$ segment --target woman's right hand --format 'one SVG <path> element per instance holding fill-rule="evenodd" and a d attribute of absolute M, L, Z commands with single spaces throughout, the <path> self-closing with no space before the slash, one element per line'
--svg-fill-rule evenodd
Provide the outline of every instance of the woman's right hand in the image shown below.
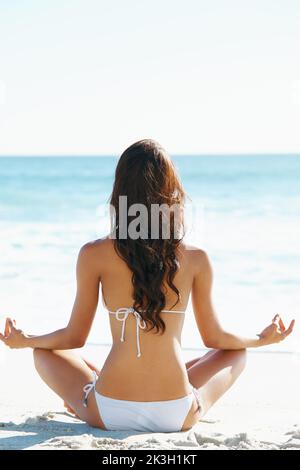
<path fill-rule="evenodd" d="M 281 315 L 276 314 L 272 321 L 272 323 L 268 326 L 258 335 L 261 341 L 262 345 L 267 345 L 281 342 L 288 336 L 292 333 L 295 322 L 295 320 L 292 320 L 288 328 L 286 329 L 284 324 L 280 316 Z"/>
<path fill-rule="evenodd" d="M 17 330 L 16 321 L 11 319 L 12 318 L 7 318 L 6 320 L 4 336 L 1 332 L 0 335 L 0 340 L 7 346 L 12 349 L 26 348 L 26 336 L 22 330 L 18 329 Z"/>

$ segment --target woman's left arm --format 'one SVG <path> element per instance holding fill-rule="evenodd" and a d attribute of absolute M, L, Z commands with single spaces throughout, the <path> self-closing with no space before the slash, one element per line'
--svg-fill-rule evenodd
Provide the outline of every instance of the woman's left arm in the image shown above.
<path fill-rule="evenodd" d="M 28 347 L 33 348 L 52 349 L 72 349 L 82 347 L 85 343 L 90 331 L 91 327 L 96 311 L 98 305 L 100 276 L 97 267 L 94 244 L 92 242 L 84 245 L 79 252 L 76 269 L 77 291 L 71 317 L 67 326 L 48 334 L 37 336 L 31 335 L 27 335 L 21 330 L 17 329 L 15 323 L 9 318 L 7 321 L 6 330 L 3 336 L 0 332 L 0 338 L 9 348 L 23 348 Z"/>

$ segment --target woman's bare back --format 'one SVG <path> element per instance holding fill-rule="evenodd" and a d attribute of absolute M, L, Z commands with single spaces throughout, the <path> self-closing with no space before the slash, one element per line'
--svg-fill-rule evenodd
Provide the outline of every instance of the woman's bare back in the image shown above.
<path fill-rule="evenodd" d="M 137 401 L 151 401 L 177 399 L 186 395 L 191 391 L 185 365 L 181 356 L 181 335 L 185 314 L 175 313 L 160 313 L 167 327 L 163 334 L 139 329 L 141 353 L 141 357 L 137 357 L 136 319 L 133 315 L 129 315 L 126 321 L 125 342 L 120 341 L 122 324 L 115 317 L 106 312 L 109 316 L 113 342 L 112 348 L 106 360 L 96 387 L 97 391 L 103 395 L 118 399 Z M 115 252 L 112 239 L 106 238 L 95 242 L 95 248 L 99 262 L 99 275 L 104 303 L 108 311 L 115 311 L 122 307 L 133 307 L 131 273 L 125 262 Z M 181 294 L 181 299 L 172 310 L 185 311 L 192 286 L 195 271 L 192 253 L 185 245 L 181 244 L 177 254 L 180 266 L 173 281 Z M 176 301 L 176 296 L 170 288 L 166 288 L 166 310 L 171 310 L 173 305 Z"/>

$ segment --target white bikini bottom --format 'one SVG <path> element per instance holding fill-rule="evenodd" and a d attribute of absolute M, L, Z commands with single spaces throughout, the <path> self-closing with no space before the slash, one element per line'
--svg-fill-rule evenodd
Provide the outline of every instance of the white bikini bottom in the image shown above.
<path fill-rule="evenodd" d="M 95 385 L 98 378 L 94 371 L 94 380 L 83 387 L 84 394 L 83 405 L 87 407 L 87 399 L 90 392 L 94 390 L 99 413 L 104 425 L 107 430 L 129 430 L 143 432 L 176 432 L 181 431 L 182 427 L 195 397 L 200 411 L 201 407 L 202 409 L 198 390 L 192 386 L 191 393 L 182 398 L 170 400 L 162 401 L 145 402 L 121 400 L 107 397 L 100 394 L 95 390 Z"/>

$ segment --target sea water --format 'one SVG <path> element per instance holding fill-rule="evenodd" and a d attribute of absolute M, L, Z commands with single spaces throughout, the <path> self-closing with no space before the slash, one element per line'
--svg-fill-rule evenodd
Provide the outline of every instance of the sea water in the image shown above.
<path fill-rule="evenodd" d="M 299 352 L 300 322 L 300 155 L 251 155 L 183 156 L 173 157 L 188 196 L 186 215 L 187 228 L 186 241 L 207 251 L 211 259 L 214 272 L 213 296 L 215 309 L 223 325 L 227 330 L 248 336 L 256 335 L 268 324 L 276 313 L 281 313 L 286 323 L 296 317 L 295 331 L 291 337 L 279 345 L 267 346 L 264 350 Z M 106 235 L 109 228 L 107 204 L 112 188 L 117 158 L 112 156 L 83 157 L 0 157 L 0 319 L 8 315 L 17 320 L 18 326 L 30 334 L 40 334 L 65 326 L 71 312 L 76 290 L 75 266 L 79 249 L 86 242 Z M 89 343 L 110 343 L 111 339 L 108 324 L 108 316 L 99 301 L 98 312 L 89 337 Z M 203 346 L 189 303 L 182 339 L 183 347 L 196 348 Z"/>

